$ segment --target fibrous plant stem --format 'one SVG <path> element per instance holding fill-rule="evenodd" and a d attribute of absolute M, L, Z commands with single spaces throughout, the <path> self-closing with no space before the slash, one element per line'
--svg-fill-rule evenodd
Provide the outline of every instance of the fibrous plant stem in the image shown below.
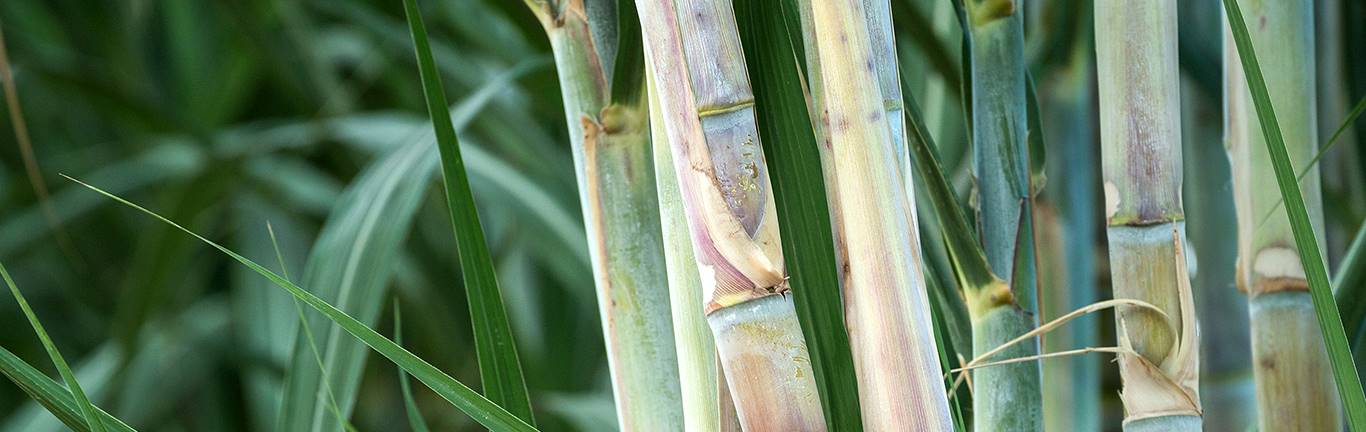
<path fill-rule="evenodd" d="M 1136 353 L 1119 355 L 1126 431 L 1200 430 L 1202 420 L 1197 388 L 1198 364 L 1194 309 L 1187 267 L 1181 189 L 1180 87 L 1177 59 L 1177 0 L 1157 0 L 1136 3 L 1103 1 L 1095 3 L 1096 43 L 1105 205 L 1114 297 L 1145 301 L 1165 311 L 1172 323 L 1152 311 L 1121 307 L 1116 314 L 1117 338 L 1121 346 Z"/>
<path fill-rule="evenodd" d="M 821 85 L 818 109 L 823 113 L 828 143 L 826 182 L 838 191 L 831 195 L 847 255 L 847 274 L 843 275 L 846 318 L 858 381 L 860 406 L 865 430 L 947 430 L 953 428 L 939 366 L 920 253 L 917 223 L 910 179 L 900 84 L 888 2 L 884 0 L 834 0 L 811 2 L 810 13 L 818 59 Z"/>
<path fill-rule="evenodd" d="M 1256 384 L 1259 429 L 1264 431 L 1337 429 L 1342 421 L 1340 399 L 1332 377 L 1332 371 L 1289 220 L 1277 196 L 1272 164 L 1233 39 L 1226 35 L 1224 47 L 1227 144 L 1233 168 L 1234 195 L 1238 213 L 1239 249 L 1239 285 L 1249 296 L 1254 379 Z M 1312 0 L 1239 1 L 1249 26 L 1251 41 L 1262 54 L 1260 63 L 1293 166 L 1300 171 L 1317 151 L 1316 71 L 1314 58 L 1314 9 Z M 1299 185 L 1315 234 L 1323 241 L 1323 210 L 1318 167 L 1311 167 Z"/>
<path fill-rule="evenodd" d="M 980 238 L 990 268 L 1008 284 L 1009 289 L 1002 291 L 968 291 L 973 333 L 974 355 L 984 353 L 1033 329 L 1036 325 L 1036 276 L 1030 173 L 1026 143 L 1026 87 L 1022 14 L 1015 0 L 968 0 L 966 4 L 971 42 L 971 113 Z M 1041 369 L 1037 360 L 974 371 L 974 425 L 989 430 L 1033 431 L 1042 429 Z M 1026 357 L 1039 353 L 1037 340 L 1015 345 L 998 358 Z"/>
<path fill-rule="evenodd" d="M 677 359 L 674 343 L 658 203 L 649 139 L 647 104 L 643 97 L 638 100 L 610 101 L 607 69 L 613 60 L 601 51 L 617 42 L 600 40 L 616 33 L 604 30 L 616 22 L 589 22 L 605 14 L 590 14 L 584 0 L 543 1 L 527 0 L 547 31 L 559 74 L 598 299 L 620 429 L 625 430 L 675 430 L 684 427 Z M 592 7 L 612 7 L 611 2 L 597 2 Z"/>
<path fill-rule="evenodd" d="M 723 0 L 676 1 L 672 0 L 637 0 L 648 59 L 669 143 L 702 288 L 702 305 L 712 329 L 721 365 L 741 423 L 746 430 L 825 431 L 822 411 L 803 336 L 788 289 L 774 203 L 757 130 L 753 99 L 731 3 Z"/>
<path fill-rule="evenodd" d="M 661 222 L 665 249 L 675 340 L 679 361 L 678 365 L 683 407 L 685 430 L 701 432 L 723 430 L 723 426 L 735 423 L 733 406 L 723 411 L 729 415 L 723 418 L 722 403 L 733 404 L 728 400 L 721 400 L 716 348 L 711 331 L 703 313 L 703 294 L 677 179 L 673 172 L 674 168 L 673 157 L 653 83 L 650 79 L 650 99 L 651 137 L 657 181 Z"/>

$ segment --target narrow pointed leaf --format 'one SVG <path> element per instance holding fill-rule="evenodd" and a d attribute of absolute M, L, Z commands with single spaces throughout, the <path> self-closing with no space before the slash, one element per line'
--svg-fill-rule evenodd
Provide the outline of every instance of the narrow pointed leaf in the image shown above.
<path fill-rule="evenodd" d="M 4 348 L 0 348 L 0 373 L 6 376 L 23 391 L 54 415 L 59 420 L 68 427 L 77 432 L 90 432 L 89 426 L 71 393 L 46 375 Z M 135 430 L 98 407 L 94 407 L 105 430 L 117 432 L 131 432 Z"/>
<path fill-rule="evenodd" d="M 758 127 L 766 145 L 763 152 L 771 176 L 783 247 L 798 318 L 807 344 L 828 428 L 837 431 L 856 431 L 862 428 L 853 360 L 845 327 L 834 252 L 834 244 L 819 151 L 806 105 L 796 52 L 801 46 L 789 30 L 800 26 L 797 6 L 790 0 L 739 0 L 735 6 L 737 23 L 755 96 Z"/>
<path fill-rule="evenodd" d="M 425 419 L 418 408 L 414 397 L 411 388 L 408 375 L 401 368 L 398 370 L 400 387 L 410 428 L 414 432 L 429 432 Z M 394 340 L 397 345 L 402 346 L 401 310 L 396 298 L 395 300 L 393 316 L 394 322 Z"/>
<path fill-rule="evenodd" d="M 414 44 L 426 101 L 437 139 L 448 206 L 454 231 L 462 276 L 469 305 L 483 391 L 487 397 L 528 423 L 533 423 L 532 412 L 521 367 L 509 323 L 496 280 L 495 269 L 490 258 L 462 159 L 457 137 L 449 116 L 443 88 L 431 51 L 426 31 L 415 0 L 404 0 L 404 7 Z"/>
<path fill-rule="evenodd" d="M 475 392 L 449 375 L 403 348 L 320 298 L 251 260 L 237 253 L 143 207 L 73 178 L 67 178 L 120 203 L 142 212 L 187 234 L 214 248 L 266 278 L 312 308 L 324 315 L 354 337 L 367 345 L 425 384 L 441 397 L 482 425 L 496 431 L 537 431 L 530 424 Z"/>
<path fill-rule="evenodd" d="M 92 432 L 104 432 L 105 428 L 96 409 L 91 403 L 79 384 L 73 372 L 48 335 L 38 318 L 25 299 L 3 265 L 0 265 L 0 274 L 34 330 L 69 389 L 87 425 Z"/>
<path fill-rule="evenodd" d="M 1352 430 L 1366 430 L 1366 399 L 1354 364 L 1331 288 L 1325 263 L 1310 221 L 1272 104 L 1246 24 L 1236 0 L 1223 0 L 1226 15 L 1246 76 L 1247 82 L 1275 172 L 1276 179 L 1285 204 L 1320 326 L 1329 354 L 1338 390 L 1342 397 L 1348 422 Z"/>
<path fill-rule="evenodd" d="M 968 221 L 934 149 L 935 145 L 921 114 L 919 106 L 911 92 L 907 80 L 903 77 L 902 82 L 909 150 L 916 169 L 921 175 L 920 179 L 929 194 L 929 200 L 943 229 L 944 241 L 949 253 L 960 287 L 965 290 L 979 289 L 994 283 L 1003 283 L 992 271 Z"/>

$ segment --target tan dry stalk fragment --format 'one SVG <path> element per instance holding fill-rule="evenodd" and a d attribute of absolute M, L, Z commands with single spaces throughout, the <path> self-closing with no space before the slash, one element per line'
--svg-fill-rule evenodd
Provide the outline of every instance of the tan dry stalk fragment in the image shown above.
<path fill-rule="evenodd" d="M 597 294 L 619 425 L 624 430 L 670 430 L 684 427 L 676 354 L 674 345 L 657 200 L 644 101 L 609 104 L 606 71 L 582 0 L 551 2 L 528 0 L 527 4 L 537 14 L 549 37 L 560 81 Z"/>
<path fill-rule="evenodd" d="M 931 318 L 922 270 L 914 206 L 904 173 L 907 155 L 904 144 L 904 130 L 893 130 L 880 81 L 899 89 L 894 67 L 889 74 L 877 75 L 876 61 L 894 61 L 894 49 L 874 45 L 870 37 L 869 18 L 862 0 L 812 1 L 811 12 L 819 54 L 823 107 L 831 142 L 830 159 L 837 186 L 835 198 L 848 255 L 848 274 L 844 288 L 846 317 L 857 375 L 864 427 L 869 430 L 946 430 L 952 428 L 944 385 L 939 374 L 937 348 L 931 334 Z M 880 28 L 882 45 L 890 45 L 890 19 Z"/>
<path fill-rule="evenodd" d="M 1337 429 L 1342 420 L 1342 412 L 1322 334 L 1319 328 L 1293 233 L 1272 172 L 1272 166 L 1235 45 L 1225 23 L 1225 131 L 1231 164 L 1238 225 L 1238 286 L 1249 295 L 1250 328 L 1259 430 L 1268 431 Z M 1303 171 L 1318 149 L 1314 45 L 1314 6 L 1311 0 L 1245 1 L 1238 2 L 1248 22 L 1251 41 L 1264 55 L 1258 59 L 1286 141 L 1286 148 L 1296 172 Z M 1320 244 L 1324 244 L 1323 208 L 1318 167 L 1312 166 L 1299 184 L 1312 225 Z"/>
<path fill-rule="evenodd" d="M 1182 235 L 1184 217 L 1181 202 L 1181 150 L 1179 77 L 1177 63 L 1177 0 L 1155 0 L 1142 2 L 1100 1 L 1095 6 L 1097 65 L 1106 214 L 1114 297 L 1139 299 L 1165 310 L 1177 322 L 1182 334 L 1173 336 L 1159 317 L 1151 311 L 1123 308 L 1116 315 L 1120 346 L 1131 349 L 1140 355 L 1120 357 L 1126 430 L 1200 430 L 1201 412 L 1197 391 L 1198 359 L 1194 313 Z"/>
<path fill-rule="evenodd" d="M 824 431 L 825 427 L 810 362 L 791 298 L 783 294 L 788 290 L 777 228 L 776 211 L 756 127 L 753 100 L 731 4 L 723 0 L 637 0 L 649 63 L 672 156 L 703 289 L 703 300 L 723 370 L 742 425 L 747 430 Z"/>

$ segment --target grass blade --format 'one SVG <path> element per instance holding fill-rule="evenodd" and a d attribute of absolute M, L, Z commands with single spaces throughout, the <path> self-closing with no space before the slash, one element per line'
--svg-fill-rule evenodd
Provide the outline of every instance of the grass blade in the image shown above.
<path fill-rule="evenodd" d="M 4 280 L 44 347 L 54 363 L 73 396 L 76 403 L 91 432 L 104 432 L 105 428 L 95 408 L 91 403 L 65 360 L 52 342 L 38 318 L 25 299 L 3 265 L 0 265 L 0 275 Z"/>
<path fill-rule="evenodd" d="M 0 374 L 4 374 L 22 390 L 74 431 L 85 432 L 89 431 L 84 415 L 69 391 L 41 372 L 7 350 L 0 348 Z M 98 407 L 94 407 L 102 424 L 106 430 L 117 432 L 131 432 L 135 430 Z"/>
<path fill-rule="evenodd" d="M 494 266 L 488 252 L 479 218 L 469 186 L 455 131 L 446 110 L 447 104 L 423 22 L 415 0 L 404 0 L 404 7 L 414 44 L 426 101 L 437 139 L 448 206 L 455 235 L 462 276 L 469 304 L 483 391 L 489 398 L 529 423 L 534 422 L 523 374 L 501 296 L 497 284 Z"/>
<path fill-rule="evenodd" d="M 1344 329 L 1350 332 L 1350 346 L 1366 355 L 1361 343 L 1363 328 L 1366 324 L 1366 294 L 1366 268 L 1366 225 L 1363 225 L 1356 235 L 1354 240 L 1346 253 L 1343 257 L 1336 275 L 1333 280 L 1333 286 L 1339 287 L 1336 293 L 1336 302 L 1341 311 L 1343 318 Z"/>
<path fill-rule="evenodd" d="M 426 421 L 417 406 L 411 388 L 408 375 L 402 368 L 398 369 L 400 387 L 410 428 L 414 432 L 429 432 Z M 401 347 L 402 343 L 401 310 L 397 299 L 395 298 L 393 311 L 395 343 Z"/>
<path fill-rule="evenodd" d="M 832 232 L 820 157 L 800 80 L 796 50 L 800 48 L 787 29 L 800 27 L 797 6 L 790 0 L 779 0 L 780 13 L 773 12 L 774 2 L 744 0 L 735 10 L 754 92 L 760 134 L 767 142 L 779 144 L 766 146 L 763 151 L 770 170 L 784 252 L 798 318 L 807 343 L 827 425 L 831 430 L 846 431 L 861 430 L 858 392 L 848 337 L 844 327 L 844 317 L 834 254 Z"/>
<path fill-rule="evenodd" d="M 1324 259 L 1316 239 L 1271 101 L 1245 22 L 1236 0 L 1223 0 L 1226 16 L 1235 42 L 1273 165 L 1278 185 L 1283 197 L 1314 305 L 1320 328 L 1324 336 L 1339 393 L 1342 397 L 1348 422 L 1352 430 L 1366 430 L 1366 399 L 1351 354 L 1332 292 Z"/>
<path fill-rule="evenodd" d="M 422 382 L 443 398 L 482 425 L 496 431 L 535 431 L 536 429 L 516 416 L 485 398 L 439 369 L 408 351 L 325 301 L 257 263 L 158 214 L 131 202 L 68 176 L 70 180 L 165 223 L 205 243 L 266 278 L 295 297 L 327 317 L 347 332 L 396 364 Z"/>

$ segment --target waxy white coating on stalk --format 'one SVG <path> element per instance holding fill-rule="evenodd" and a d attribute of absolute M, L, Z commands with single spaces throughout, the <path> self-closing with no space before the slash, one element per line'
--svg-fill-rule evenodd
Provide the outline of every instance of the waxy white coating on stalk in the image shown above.
<path fill-rule="evenodd" d="M 763 161 L 748 78 L 745 71 L 733 10 L 728 1 L 637 0 L 652 75 L 690 230 L 703 288 L 711 293 L 704 301 L 725 377 L 745 430 L 824 430 L 821 406 L 803 336 L 787 291 L 784 265 L 777 228 L 776 210 Z"/>
<path fill-rule="evenodd" d="M 1224 25 L 1225 103 L 1225 125 L 1229 155 L 1232 163 L 1234 196 L 1238 214 L 1239 287 L 1249 295 L 1253 375 L 1257 390 L 1258 426 L 1262 431 L 1339 429 L 1342 418 L 1339 394 L 1334 382 L 1331 367 L 1290 223 L 1280 196 L 1266 144 L 1236 48 L 1226 21 Z M 1294 170 L 1299 173 L 1318 150 L 1313 0 L 1238 1 L 1246 20 L 1251 41 L 1261 55 L 1259 61 Z M 1319 243 L 1324 245 L 1323 208 L 1318 167 L 1313 167 L 1299 184 L 1307 213 Z"/>
<path fill-rule="evenodd" d="M 952 427 L 935 345 L 931 332 L 931 318 L 922 271 L 914 206 L 904 175 L 906 152 L 895 140 L 879 78 L 899 90 L 895 69 L 879 77 L 875 52 L 883 53 L 882 61 L 894 60 L 894 51 L 888 49 L 890 28 L 879 28 L 882 44 L 874 48 L 864 0 L 819 0 L 810 5 L 819 56 L 826 128 L 831 140 L 830 158 L 838 180 L 836 198 L 848 254 L 848 273 L 845 286 L 846 316 L 857 375 L 864 427 L 870 430 L 946 430 Z"/>
<path fill-rule="evenodd" d="M 1112 278 L 1115 298 L 1133 298 L 1151 303 L 1168 312 L 1182 331 L 1174 336 L 1163 321 L 1148 311 L 1121 310 L 1116 316 L 1120 344 L 1141 354 L 1119 356 L 1126 430 L 1200 430 L 1202 411 L 1198 395 L 1199 360 L 1195 316 L 1185 250 L 1181 186 L 1180 82 L 1177 61 L 1177 0 L 1126 2 L 1106 0 L 1095 3 L 1097 65 L 1104 179 Z"/>
<path fill-rule="evenodd" d="M 703 280 L 714 281 L 714 275 L 710 268 L 697 266 L 682 205 L 682 198 L 673 169 L 672 153 L 664 128 L 653 81 L 647 71 L 648 94 L 650 99 L 651 134 L 659 202 L 669 286 L 675 345 L 678 353 L 678 366 L 684 418 L 684 430 L 692 432 L 712 432 L 722 430 L 723 423 L 735 422 L 733 407 L 722 407 L 734 403 L 720 397 L 725 384 L 720 382 L 715 345 L 710 328 L 703 313 Z M 711 296 L 714 285 L 705 287 L 707 297 Z M 722 412 L 730 414 L 728 419 Z"/>
<path fill-rule="evenodd" d="M 667 284 L 657 205 L 643 103 L 607 107 L 609 91 L 604 63 L 583 0 L 555 2 L 528 0 L 527 4 L 537 14 L 549 37 L 559 76 L 598 301 L 619 426 L 624 430 L 636 430 L 647 427 L 670 429 L 684 426 Z"/>

